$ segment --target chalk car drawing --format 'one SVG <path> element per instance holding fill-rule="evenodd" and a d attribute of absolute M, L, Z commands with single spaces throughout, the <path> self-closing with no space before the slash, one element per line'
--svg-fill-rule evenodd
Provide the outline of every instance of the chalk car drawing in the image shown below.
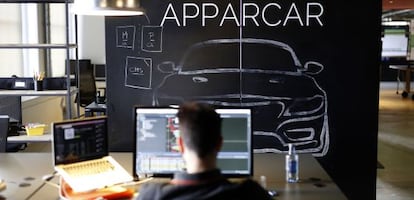
<path fill-rule="evenodd" d="M 327 153 L 329 146 L 329 135 L 326 92 L 320 87 L 313 76 L 323 71 L 323 65 L 317 62 L 310 61 L 302 65 L 292 48 L 286 44 L 278 41 L 264 39 L 244 38 L 242 39 L 215 39 L 194 44 L 186 51 L 178 65 L 173 62 L 164 62 L 157 67 L 159 71 L 167 74 L 159 85 L 154 89 L 153 100 L 153 105 L 178 105 L 185 101 L 195 101 L 202 102 L 219 107 L 239 107 L 250 108 L 252 112 L 254 143 L 255 152 L 270 152 L 279 153 L 288 151 L 288 143 L 294 143 L 299 153 L 311 153 L 315 156 L 323 156 Z"/>

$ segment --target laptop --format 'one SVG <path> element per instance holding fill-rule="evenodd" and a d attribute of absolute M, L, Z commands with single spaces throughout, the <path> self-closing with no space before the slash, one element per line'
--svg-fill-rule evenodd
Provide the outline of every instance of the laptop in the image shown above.
<path fill-rule="evenodd" d="M 168 107 L 134 107 L 135 139 L 135 145 L 133 173 L 138 179 L 146 177 L 172 177 L 175 172 L 185 171 L 185 165 L 178 148 L 177 139 L 179 135 L 179 124 L 176 115 L 179 109 Z M 215 109 L 222 119 L 223 146 L 217 157 L 217 165 L 225 177 L 232 178 L 245 178 L 253 175 L 253 165 L 251 127 L 251 113 L 250 109 L 235 108 L 233 109 Z"/>
<path fill-rule="evenodd" d="M 109 155 L 108 141 L 107 120 L 106 116 L 97 117 L 65 121 L 52 123 L 52 136 L 54 168 L 75 192 L 84 192 L 111 186 L 118 184 L 132 181 L 133 177 L 117 162 Z"/>

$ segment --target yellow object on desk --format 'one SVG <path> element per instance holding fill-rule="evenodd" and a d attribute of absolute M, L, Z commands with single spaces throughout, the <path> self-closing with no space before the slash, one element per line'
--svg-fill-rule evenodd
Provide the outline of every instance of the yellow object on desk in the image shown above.
<path fill-rule="evenodd" d="M 25 125 L 27 135 L 30 136 L 37 136 L 42 135 L 44 134 L 44 130 L 46 125 L 44 124 L 30 124 L 26 126 Z"/>

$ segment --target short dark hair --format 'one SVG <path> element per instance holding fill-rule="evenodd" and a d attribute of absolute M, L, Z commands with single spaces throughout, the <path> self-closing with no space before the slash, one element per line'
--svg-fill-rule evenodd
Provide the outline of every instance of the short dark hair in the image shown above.
<path fill-rule="evenodd" d="M 222 138 L 221 133 L 221 118 L 210 105 L 194 102 L 188 102 L 181 105 L 177 114 L 179 121 L 180 129 L 180 133 L 186 147 L 196 152 L 198 157 L 203 158 L 214 151 L 221 141 Z"/>

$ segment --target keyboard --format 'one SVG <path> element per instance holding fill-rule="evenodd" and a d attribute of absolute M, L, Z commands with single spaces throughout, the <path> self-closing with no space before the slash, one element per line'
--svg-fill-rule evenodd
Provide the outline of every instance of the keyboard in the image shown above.
<path fill-rule="evenodd" d="M 64 166 L 63 168 L 70 176 L 75 177 L 88 175 L 92 175 L 96 174 L 109 172 L 115 169 L 115 168 L 109 161 L 105 160 L 95 160 L 93 161 L 88 161 L 80 163 L 73 164 L 68 166 Z"/>

